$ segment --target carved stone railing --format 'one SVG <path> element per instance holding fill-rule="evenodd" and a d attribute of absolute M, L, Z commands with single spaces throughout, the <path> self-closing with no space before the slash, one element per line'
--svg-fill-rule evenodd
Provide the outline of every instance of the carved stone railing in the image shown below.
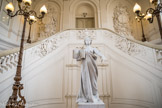
<path fill-rule="evenodd" d="M 87 31 L 89 36 L 93 39 L 95 43 L 100 43 L 104 44 L 108 46 L 116 51 L 120 51 L 126 54 L 144 62 L 148 63 L 149 65 L 161 70 L 162 70 L 162 46 L 158 45 L 152 45 L 148 43 L 143 43 L 139 41 L 129 39 L 125 37 L 123 37 L 110 30 L 104 29 L 90 29 L 88 30 Z M 29 45 L 25 45 L 24 58 L 23 67 L 26 67 L 45 56 L 55 51 L 60 47 L 69 43 L 72 43 L 76 41 L 76 40 L 81 41 L 85 36 L 84 30 L 66 30 L 64 31 L 56 34 L 42 41 Z M 11 69 L 16 68 L 17 61 L 18 57 L 18 48 L 10 50 L 1 52 L 0 53 L 0 73 L 2 73 Z"/>
<path fill-rule="evenodd" d="M 4 71 L 8 71 L 8 70 L 13 68 L 16 67 L 18 58 L 18 53 L 12 53 L 14 54 L 5 55 L 7 56 L 2 56 L 0 59 L 0 73 L 3 73 Z"/>
<path fill-rule="evenodd" d="M 45 56 L 57 49 L 60 45 L 61 44 L 63 44 L 66 40 L 68 38 L 67 33 L 69 32 L 65 31 L 61 33 L 59 33 L 51 37 L 39 42 L 35 43 L 31 45 L 26 45 L 25 47 L 24 54 L 24 58 L 23 67 L 26 66 L 31 63 L 43 57 L 44 56 Z M 9 71 L 11 69 L 16 68 L 17 64 L 18 56 L 18 48 L 16 48 L 14 49 L 1 52 L 0 53 L 0 73 L 2 73 L 6 71 Z"/>
<path fill-rule="evenodd" d="M 120 36 L 117 35 L 111 32 L 104 31 L 104 34 L 103 34 L 107 39 L 108 37 L 107 42 L 112 44 L 108 44 L 108 46 L 113 47 L 115 50 L 116 48 L 124 53 L 125 53 L 132 57 L 142 61 L 148 64 L 153 66 L 154 67 L 159 69 L 162 70 L 162 55 L 161 50 L 162 52 L 162 46 L 158 45 L 160 46 L 152 45 L 147 43 L 143 43 L 133 40 Z"/>

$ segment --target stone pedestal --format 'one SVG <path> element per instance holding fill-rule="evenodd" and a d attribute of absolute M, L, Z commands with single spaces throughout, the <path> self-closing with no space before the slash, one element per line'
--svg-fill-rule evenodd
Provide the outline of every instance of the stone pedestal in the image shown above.
<path fill-rule="evenodd" d="M 78 108 L 105 108 L 105 104 L 103 102 L 100 102 L 96 103 L 78 103 Z"/>

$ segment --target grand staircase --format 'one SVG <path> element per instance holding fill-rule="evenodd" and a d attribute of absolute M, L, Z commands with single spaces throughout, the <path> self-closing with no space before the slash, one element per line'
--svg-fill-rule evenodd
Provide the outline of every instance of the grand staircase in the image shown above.
<path fill-rule="evenodd" d="M 110 30 L 106 29 L 90 29 L 92 30 L 87 30 L 88 34 L 83 30 L 66 30 L 56 34 L 42 41 L 25 46 L 24 54 L 23 59 L 22 78 L 22 82 L 20 82 L 24 84 L 23 94 L 27 102 L 26 104 L 26 108 L 77 108 L 76 99 L 80 84 L 80 62 L 78 62 L 72 58 L 72 53 L 73 49 L 83 46 L 84 42 L 83 43 L 84 38 L 87 34 L 93 39 L 92 46 L 95 47 L 106 56 L 107 60 L 103 64 L 99 58 L 97 60 L 98 70 L 99 68 L 98 87 L 100 97 L 104 102 L 107 108 L 162 108 L 162 46 L 152 45 L 148 43 L 144 43 L 126 38 L 119 35 Z M 14 81 L 13 79 L 15 74 L 18 56 L 19 47 L 11 50 L 1 52 L 0 55 L 0 108 L 5 108 L 6 103 L 8 99 L 12 92 L 12 85 Z"/>

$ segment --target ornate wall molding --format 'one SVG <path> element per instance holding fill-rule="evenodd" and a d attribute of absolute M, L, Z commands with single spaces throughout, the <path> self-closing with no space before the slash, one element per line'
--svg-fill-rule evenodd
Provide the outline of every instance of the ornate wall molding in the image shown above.
<path fill-rule="evenodd" d="M 131 24 L 131 20 L 130 15 L 128 11 L 128 7 L 127 6 L 123 6 L 120 2 L 115 8 L 114 10 L 113 23 L 114 25 L 113 26 L 115 31 L 120 34 L 120 35 L 129 37 L 133 38 L 132 35 Z"/>
<path fill-rule="evenodd" d="M 40 21 L 37 23 L 39 28 L 39 33 L 38 31 L 40 39 L 42 38 L 46 38 L 53 35 L 59 31 L 60 30 L 59 28 L 60 22 L 59 24 L 60 15 L 60 11 L 56 9 L 56 8 L 49 5 L 48 6 L 48 13 L 42 21 Z"/>
<path fill-rule="evenodd" d="M 53 3 L 52 5 L 50 4 L 47 5 L 48 9 L 48 12 L 44 19 L 39 21 L 38 21 L 37 25 L 38 23 L 38 32 L 39 40 L 41 40 L 48 37 L 53 35 L 57 33 L 58 31 L 59 33 L 60 27 L 60 17 L 61 13 L 60 15 L 61 10 L 60 10 L 56 7 L 53 6 Z"/>
<path fill-rule="evenodd" d="M 39 20 L 35 25 L 34 23 L 33 29 L 35 29 L 31 32 L 33 32 L 33 36 L 32 38 L 33 42 L 37 41 L 42 40 L 57 33 L 58 32 L 59 32 L 62 27 L 62 17 L 63 13 L 62 15 L 63 7 L 63 1 L 53 0 L 49 0 L 43 1 L 35 0 L 37 1 L 33 2 L 33 9 L 38 12 L 39 12 L 40 9 L 42 5 L 46 5 L 48 12 L 45 16 L 43 20 Z"/>

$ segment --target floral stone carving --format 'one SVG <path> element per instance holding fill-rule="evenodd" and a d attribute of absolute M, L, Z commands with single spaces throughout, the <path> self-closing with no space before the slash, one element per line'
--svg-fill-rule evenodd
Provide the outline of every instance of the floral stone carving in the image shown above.
<path fill-rule="evenodd" d="M 84 29 L 86 30 L 77 30 L 76 33 L 80 40 L 81 39 L 85 39 L 83 38 L 88 37 L 92 39 L 95 39 L 97 34 L 95 30 L 88 30 Z"/>
<path fill-rule="evenodd" d="M 48 6 L 48 12 L 44 19 L 39 21 L 38 22 L 38 30 L 39 28 L 38 32 L 39 40 L 42 39 L 46 38 L 53 35 L 59 31 L 59 11 L 53 7 L 49 5 Z"/>
<path fill-rule="evenodd" d="M 113 15 L 114 14 L 113 18 L 113 22 L 114 26 L 113 26 L 116 32 L 123 36 L 125 36 L 133 38 L 132 35 L 131 24 L 130 15 L 128 11 L 128 8 L 126 6 L 122 6 L 122 4 L 117 4 L 119 5 L 115 7 L 114 11 Z"/>

